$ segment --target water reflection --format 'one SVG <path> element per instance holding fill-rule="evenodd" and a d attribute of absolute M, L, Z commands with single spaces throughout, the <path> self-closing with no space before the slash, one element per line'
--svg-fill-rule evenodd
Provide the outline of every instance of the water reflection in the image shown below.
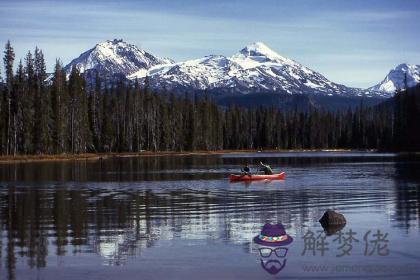
<path fill-rule="evenodd" d="M 387 157 L 371 158 L 321 158 L 308 160 L 283 158 L 268 158 L 264 160 L 273 166 L 282 166 L 291 174 L 286 181 L 280 184 L 230 184 L 224 179 L 228 173 L 238 169 L 248 159 L 217 157 L 161 157 L 144 159 L 132 158 L 105 160 L 101 162 L 30 163 L 1 166 L 0 173 L 3 182 L 0 188 L 0 275 L 14 280 L 16 267 L 22 266 L 22 261 L 29 268 L 41 268 L 49 266 L 50 256 L 94 255 L 100 258 L 103 265 L 123 265 L 132 257 L 139 256 L 162 240 L 221 240 L 226 243 L 235 243 L 248 250 L 250 241 L 266 222 L 281 222 L 285 225 L 287 233 L 293 236 L 302 236 L 306 227 L 316 224 L 327 208 L 338 208 L 344 212 L 363 213 L 366 208 L 382 213 L 392 209 L 392 224 L 399 228 L 419 227 L 420 215 L 419 178 L 415 170 L 420 170 L 417 161 L 408 163 Z M 335 182 L 333 174 L 341 175 L 339 182 Z M 386 172 L 378 172 L 378 166 L 382 167 Z"/>
<path fill-rule="evenodd" d="M 0 190 L 0 205 L 2 236 L 0 244 L 4 249 L 0 250 L 6 254 L 4 261 L 11 279 L 14 271 L 17 256 L 26 260 L 28 266 L 40 268 L 47 266 L 46 256 L 51 253 L 60 256 L 68 254 L 80 254 L 92 252 L 102 256 L 105 264 L 120 265 L 130 256 L 141 254 L 143 248 L 152 246 L 157 239 L 219 239 L 235 242 L 246 240 L 254 231 L 254 222 L 262 223 L 249 218 L 252 213 L 258 213 L 265 198 L 259 203 L 257 198 L 245 197 L 234 192 L 221 194 L 204 191 L 178 190 L 155 193 L 149 190 L 108 190 L 54 186 L 47 188 L 39 188 L 10 185 Z M 271 211 L 275 216 L 280 216 L 290 223 L 290 216 L 283 216 L 281 211 L 272 206 Z"/>
<path fill-rule="evenodd" d="M 398 222 L 397 226 L 406 228 L 407 230 L 411 227 L 420 227 L 420 163 L 414 159 L 410 158 L 405 162 L 397 162 L 395 165 L 395 196 L 394 201 L 396 210 L 394 219 Z"/>
<path fill-rule="evenodd" d="M 347 153 L 329 153 L 316 152 L 312 153 L 286 153 L 276 154 L 258 153 L 251 157 L 247 154 L 232 154 L 220 156 L 216 155 L 201 156 L 145 157 L 119 157 L 102 160 L 90 160 L 55 162 L 35 162 L 4 164 L 0 164 L 0 175 L 1 181 L 26 182 L 32 183 L 50 181 L 57 182 L 80 181 L 84 182 L 89 181 L 105 182 L 110 181 L 144 181 L 167 180 L 186 180 L 223 178 L 231 172 L 238 172 L 244 164 L 248 163 L 252 166 L 258 166 L 259 162 L 263 161 L 272 166 L 282 167 L 287 166 L 318 166 L 328 164 L 344 164 L 348 163 L 361 164 L 370 164 L 380 162 L 393 162 L 399 159 L 393 154 Z"/>

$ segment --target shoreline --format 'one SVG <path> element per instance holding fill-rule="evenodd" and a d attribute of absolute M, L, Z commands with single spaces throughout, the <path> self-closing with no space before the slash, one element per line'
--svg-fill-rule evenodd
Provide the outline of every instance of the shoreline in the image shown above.
<path fill-rule="evenodd" d="M 42 162 L 65 161 L 93 161 L 114 158 L 141 157 L 173 156 L 196 156 L 194 155 L 206 156 L 227 154 L 248 153 L 271 153 L 278 152 L 276 153 L 299 152 L 377 152 L 377 150 L 367 149 L 369 150 L 339 149 L 299 149 L 277 150 L 267 149 L 269 150 L 258 150 L 254 149 L 252 150 L 223 150 L 209 151 L 173 152 L 169 151 L 155 152 L 146 151 L 142 152 L 133 152 L 111 153 L 94 153 L 72 154 L 58 154 L 26 155 L 16 155 L 0 156 L 0 164 L 15 163 Z"/>

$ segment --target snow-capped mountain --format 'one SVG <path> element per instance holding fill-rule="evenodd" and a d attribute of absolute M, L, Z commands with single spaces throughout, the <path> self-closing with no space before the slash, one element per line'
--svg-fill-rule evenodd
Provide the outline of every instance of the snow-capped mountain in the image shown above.
<path fill-rule="evenodd" d="M 390 71 L 383 81 L 376 85 L 370 88 L 370 90 L 375 91 L 384 92 L 389 94 L 393 94 L 398 90 L 403 90 L 407 87 L 411 87 L 415 86 L 420 83 L 420 65 L 412 65 L 404 63 L 399 65 Z"/>
<path fill-rule="evenodd" d="M 227 57 L 220 55 L 213 55 L 183 62 L 152 67 L 147 73 L 140 71 L 128 76 L 129 79 L 143 78 L 148 75 L 150 83 L 153 87 L 164 87 L 171 90 L 182 89 L 205 90 L 236 93 L 278 92 L 292 94 L 299 94 L 308 93 L 322 95 L 356 96 L 370 93 L 360 89 L 350 88 L 330 81 L 322 75 L 292 60 L 279 55 L 260 41 L 247 46 L 231 57 Z"/>
<path fill-rule="evenodd" d="M 133 45 L 127 43 L 122 40 L 115 39 L 100 43 L 91 49 L 83 53 L 77 58 L 71 61 L 64 69 L 68 75 L 69 75 L 73 66 L 77 67 L 82 74 L 93 70 L 98 71 L 100 75 L 104 77 L 121 76 L 125 77 L 137 72 L 138 73 L 142 71 L 147 72 L 147 70 L 156 65 L 172 63 L 174 62 L 172 60 L 155 56 Z"/>
<path fill-rule="evenodd" d="M 64 69 L 68 75 L 74 65 L 88 78 L 93 78 L 97 71 L 101 77 L 108 79 L 123 77 L 132 80 L 138 79 L 141 83 L 147 75 L 151 87 L 158 89 L 164 88 L 168 90 L 183 92 L 188 91 L 208 91 L 222 94 L 229 93 L 250 94 L 265 93 L 308 94 L 315 96 L 330 96 L 355 97 L 359 96 L 382 97 L 391 97 L 397 89 L 403 89 L 406 75 L 408 87 L 420 83 L 420 65 L 402 64 L 393 69 L 381 83 L 368 89 L 353 88 L 332 82 L 322 75 L 302 65 L 295 61 L 280 55 L 261 42 L 251 44 L 242 49 L 237 53 L 229 57 L 221 55 L 211 55 L 201 58 L 176 63 L 170 59 L 157 57 L 135 46 L 120 40 L 115 39 L 98 44 L 69 63 Z"/>

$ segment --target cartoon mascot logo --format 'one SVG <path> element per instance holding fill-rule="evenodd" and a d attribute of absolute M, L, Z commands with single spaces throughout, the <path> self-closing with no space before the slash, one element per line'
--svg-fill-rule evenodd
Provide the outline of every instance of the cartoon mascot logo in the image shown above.
<path fill-rule="evenodd" d="M 282 224 L 281 223 L 274 225 L 268 223 L 263 226 L 260 234 L 254 237 L 253 241 L 257 244 L 259 253 L 261 266 L 270 274 L 274 275 L 280 272 L 285 266 L 287 261 L 286 257 L 288 250 L 287 246 L 293 242 L 293 238 L 287 234 Z"/>

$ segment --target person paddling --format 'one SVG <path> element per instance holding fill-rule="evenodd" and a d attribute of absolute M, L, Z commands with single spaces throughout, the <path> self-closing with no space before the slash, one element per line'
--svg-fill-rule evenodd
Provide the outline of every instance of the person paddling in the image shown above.
<path fill-rule="evenodd" d="M 260 161 L 261 168 L 259 170 L 264 172 L 265 175 L 272 175 L 273 173 L 273 172 L 270 166 L 268 165 L 266 165 L 261 162 Z"/>
<path fill-rule="evenodd" d="M 249 167 L 247 162 L 244 167 L 243 167 L 241 171 L 242 171 L 242 176 L 249 175 L 247 176 L 251 176 L 250 168 Z"/>

